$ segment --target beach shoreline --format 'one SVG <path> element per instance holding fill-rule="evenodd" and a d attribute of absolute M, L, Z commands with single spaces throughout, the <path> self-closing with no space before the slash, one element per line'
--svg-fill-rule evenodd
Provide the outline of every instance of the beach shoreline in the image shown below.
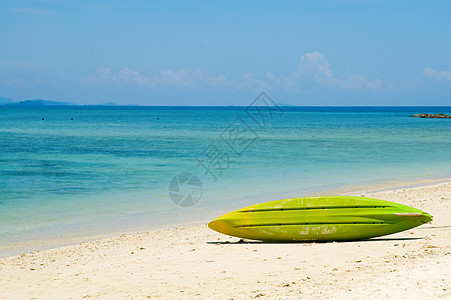
<path fill-rule="evenodd" d="M 181 208 L 174 205 L 174 209 L 178 210 L 177 214 L 180 214 L 180 219 L 178 223 L 170 222 L 163 222 L 159 224 L 155 222 L 129 226 L 121 229 L 116 228 L 103 228 L 99 230 L 95 228 L 63 235 L 55 234 L 49 234 L 45 236 L 33 237 L 25 241 L 0 244 L 0 260 L 2 257 L 15 256 L 26 253 L 46 250 L 74 245 L 83 242 L 90 242 L 102 239 L 114 238 L 124 234 L 128 235 L 170 229 L 206 224 L 213 219 L 228 212 L 248 205 L 252 205 L 258 203 L 258 201 L 254 203 L 228 205 L 224 205 L 221 209 L 214 207 L 207 212 L 205 207 L 199 208 L 194 207 L 186 208 Z M 313 193 L 305 194 L 287 193 L 285 198 L 292 197 L 322 196 L 333 195 L 364 196 L 368 194 L 407 188 L 412 188 L 451 182 L 451 178 L 447 177 L 441 178 L 432 178 L 413 180 L 400 180 L 386 181 L 375 184 L 358 185 L 346 186 L 341 188 L 327 189 Z M 156 215 L 156 220 L 165 220 L 165 214 L 169 214 L 166 219 L 174 219 L 169 216 L 172 212 L 163 212 Z"/>
<path fill-rule="evenodd" d="M 42 251 L 7 257 L 0 259 L 2 298 L 79 298 L 84 297 L 107 298 L 112 296 L 126 298 L 194 298 L 242 299 L 259 298 L 277 299 L 284 298 L 363 298 L 380 299 L 389 297 L 415 299 L 427 297 L 436 298 L 450 297 L 451 259 L 451 222 L 449 216 L 451 209 L 451 181 L 439 184 L 388 190 L 364 194 L 365 196 L 392 201 L 412 206 L 432 214 L 434 218 L 432 222 L 410 230 L 387 236 L 363 241 L 339 243 L 296 243 L 292 244 L 264 243 L 253 241 L 239 242 L 238 238 L 225 236 L 208 229 L 206 224 L 134 234 L 128 234 Z"/>

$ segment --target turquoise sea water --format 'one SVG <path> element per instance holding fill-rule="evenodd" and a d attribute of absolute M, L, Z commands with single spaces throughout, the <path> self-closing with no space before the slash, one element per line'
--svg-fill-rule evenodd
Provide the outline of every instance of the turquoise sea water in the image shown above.
<path fill-rule="evenodd" d="M 395 180 L 412 181 L 419 179 L 451 177 L 451 120 L 410 118 L 413 113 L 451 113 L 451 107 L 285 107 L 271 111 L 254 109 L 247 113 L 245 107 L 72 107 L 16 108 L 0 107 L 0 244 L 36 239 L 106 231 L 119 232 L 132 228 L 184 222 L 190 220 L 215 218 L 218 213 L 252 203 L 289 197 L 315 194 L 321 191 L 356 185 L 373 185 Z M 174 176 L 181 173 L 192 173 L 202 181 L 202 194 L 195 205 L 188 207 L 177 206 L 169 197 L 168 187 Z M 180 193 L 189 192 L 184 185 Z"/>

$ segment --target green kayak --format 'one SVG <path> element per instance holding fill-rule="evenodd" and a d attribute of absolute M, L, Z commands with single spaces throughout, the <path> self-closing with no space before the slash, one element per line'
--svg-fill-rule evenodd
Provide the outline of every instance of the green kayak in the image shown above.
<path fill-rule="evenodd" d="M 413 228 L 431 221 L 433 217 L 427 213 L 411 207 L 388 201 L 369 198 L 349 196 L 323 196 L 317 197 L 294 198 L 267 202 L 243 208 L 226 214 L 217 218 L 207 225 L 212 229 L 221 233 L 237 237 L 256 240 L 289 242 L 302 241 L 347 241 L 364 239 L 391 234 Z"/>

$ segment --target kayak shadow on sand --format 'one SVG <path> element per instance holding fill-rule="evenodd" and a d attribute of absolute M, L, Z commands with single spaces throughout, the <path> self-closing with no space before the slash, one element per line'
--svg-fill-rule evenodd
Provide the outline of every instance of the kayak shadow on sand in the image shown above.
<path fill-rule="evenodd" d="M 421 237 L 391 238 L 387 237 L 383 238 L 374 238 L 358 240 L 350 241 L 321 241 L 311 242 L 297 241 L 287 242 L 267 241 L 247 240 L 241 239 L 237 241 L 225 241 L 207 242 L 207 244 L 214 244 L 212 245 L 218 244 L 222 245 L 231 244 L 302 244 L 306 245 L 311 244 L 320 244 L 335 243 L 339 243 L 343 244 L 343 243 L 366 242 L 375 242 L 400 241 L 421 240 L 426 237 Z"/>
<path fill-rule="evenodd" d="M 422 227 L 415 229 L 417 230 L 421 230 L 436 229 L 451 229 L 451 226 L 424 226 L 426 227 Z"/>

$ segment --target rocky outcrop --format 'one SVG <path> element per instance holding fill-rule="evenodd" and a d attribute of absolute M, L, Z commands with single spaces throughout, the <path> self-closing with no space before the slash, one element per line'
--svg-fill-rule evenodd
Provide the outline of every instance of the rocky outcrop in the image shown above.
<path fill-rule="evenodd" d="M 409 116 L 411 117 L 428 118 L 451 118 L 451 115 L 441 114 L 431 114 L 423 113 L 421 114 L 416 114 Z"/>

